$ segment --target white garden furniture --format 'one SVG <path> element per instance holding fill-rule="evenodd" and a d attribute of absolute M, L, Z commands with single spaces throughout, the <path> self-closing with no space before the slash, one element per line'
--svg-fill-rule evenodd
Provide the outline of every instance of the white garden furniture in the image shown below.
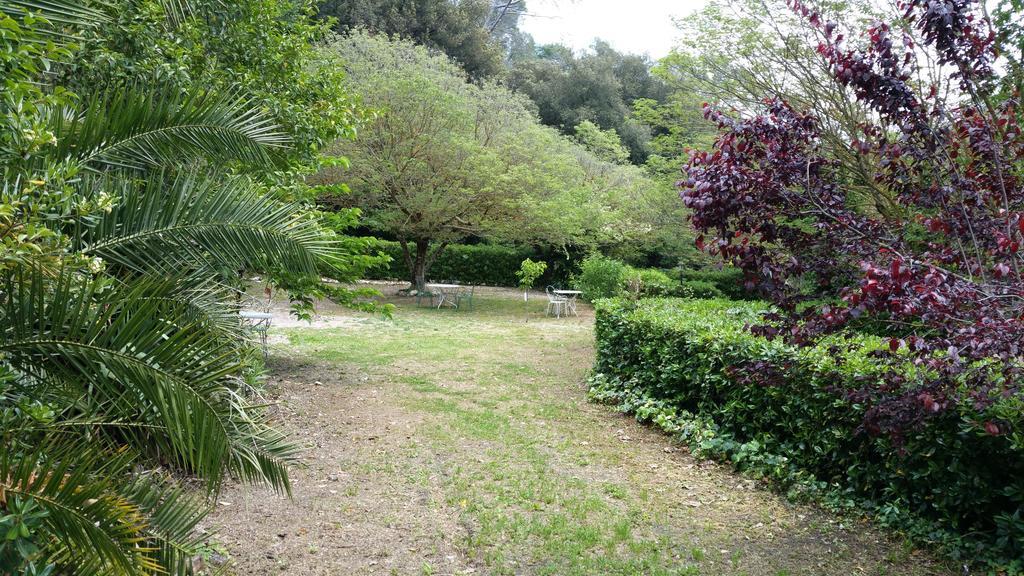
<path fill-rule="evenodd" d="M 268 356 L 267 338 L 269 330 L 272 324 L 273 316 L 271 309 L 272 304 L 269 298 L 265 301 L 246 295 L 243 299 L 243 307 L 239 312 L 239 316 L 259 338 L 265 361 Z"/>
<path fill-rule="evenodd" d="M 459 305 L 459 296 L 464 286 L 456 284 L 437 284 L 431 283 L 426 286 L 431 292 L 437 294 L 439 299 L 437 306 L 438 309 L 447 306 L 457 309 Z"/>
<path fill-rule="evenodd" d="M 546 309 L 546 315 L 554 315 L 559 318 L 568 311 L 568 298 L 557 293 L 553 286 L 547 286 L 545 291 L 548 297 L 548 303 Z"/>

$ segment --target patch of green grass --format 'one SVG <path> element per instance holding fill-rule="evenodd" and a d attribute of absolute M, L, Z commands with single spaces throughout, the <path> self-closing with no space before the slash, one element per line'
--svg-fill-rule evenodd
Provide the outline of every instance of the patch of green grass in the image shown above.
<path fill-rule="evenodd" d="M 522 301 L 479 298 L 473 312 L 400 308 L 392 321 L 373 321 L 353 330 L 290 330 L 290 342 L 302 352 L 321 359 L 385 371 L 390 381 L 400 389 L 402 407 L 431 417 L 420 431 L 438 453 L 448 454 L 457 464 L 450 469 L 444 488 L 445 503 L 473 527 L 465 545 L 466 553 L 483 561 L 494 574 L 516 574 L 522 570 L 516 566 L 529 565 L 534 573 L 571 576 L 589 574 L 679 574 L 671 541 L 655 535 L 636 521 L 648 517 L 647 504 L 616 483 L 594 483 L 575 476 L 572 461 L 604 456 L 589 449 L 584 452 L 569 438 L 578 416 L 579 394 L 551 393 L 565 386 L 578 386 L 589 366 L 573 362 L 564 350 L 579 339 L 592 340 L 589 326 L 575 327 L 563 320 L 543 320 L 543 302 L 530 301 L 531 320 L 527 323 Z M 398 362 L 414 364 L 414 374 L 392 374 L 386 370 Z M 362 462 L 377 472 L 387 468 L 387 462 Z M 569 464 L 554 455 L 568 453 Z"/>
<path fill-rule="evenodd" d="M 413 464 L 394 465 L 383 455 L 357 464 L 365 469 L 402 478 L 412 487 L 438 486 L 441 494 L 433 506 L 443 507 L 466 528 L 460 551 L 484 565 L 483 574 L 679 576 L 702 574 L 790 574 L 751 560 L 720 527 L 687 508 L 681 516 L 670 490 L 643 482 L 653 477 L 646 466 L 626 472 L 633 455 L 628 444 L 594 441 L 612 435 L 607 424 L 581 410 L 582 386 L 590 365 L 592 326 L 572 319 L 543 319 L 544 301 L 477 296 L 474 310 L 438 310 L 400 305 L 393 320 L 366 319 L 358 327 L 334 330 L 291 330 L 286 333 L 297 352 L 342 365 L 354 365 L 368 372 L 396 405 L 417 415 L 418 450 L 443 456 L 443 466 L 416 469 Z M 770 512 L 752 508 L 748 516 L 770 522 Z M 705 550 L 732 549 L 732 553 L 707 558 Z M 818 565 L 794 573 L 820 573 Z M 431 565 L 423 564 L 421 574 L 433 574 Z"/>
<path fill-rule="evenodd" d="M 613 498 L 620 500 L 625 499 L 627 495 L 626 489 L 620 485 L 608 483 L 602 484 L 602 487 L 604 492 Z"/>

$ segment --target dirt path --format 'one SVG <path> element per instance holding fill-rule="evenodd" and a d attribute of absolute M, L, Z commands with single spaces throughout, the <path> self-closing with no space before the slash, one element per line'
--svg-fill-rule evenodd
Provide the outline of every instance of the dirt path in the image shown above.
<path fill-rule="evenodd" d="M 229 487 L 209 523 L 234 562 L 236 574 L 520 574 L 524 575 L 643 574 L 659 575 L 948 574 L 921 553 L 883 538 L 861 522 L 851 526 L 811 508 L 793 505 L 716 464 L 698 462 L 658 433 L 586 400 L 584 382 L 593 354 L 592 318 L 543 320 L 539 301 L 527 313 L 514 294 L 484 293 L 473 312 L 401 308 L 392 322 L 340 311 L 319 329 L 304 327 L 277 331 L 268 391 L 280 403 L 275 410 L 280 421 L 306 447 L 305 466 L 293 473 L 293 500 L 249 487 Z"/>

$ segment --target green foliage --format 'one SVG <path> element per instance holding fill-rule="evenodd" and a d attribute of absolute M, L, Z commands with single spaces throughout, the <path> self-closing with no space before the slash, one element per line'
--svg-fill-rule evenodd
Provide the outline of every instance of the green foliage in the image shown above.
<path fill-rule="evenodd" d="M 1001 81 L 1002 91 L 1008 96 L 1020 91 L 1024 85 L 1024 20 L 1021 16 L 1024 12 L 1024 2 L 1020 0 L 1001 0 L 996 3 L 992 12 L 992 18 L 997 36 L 1000 54 L 1007 59 L 1006 73 Z"/>
<path fill-rule="evenodd" d="M 591 152 L 601 160 L 617 164 L 626 164 L 629 159 L 629 152 L 622 144 L 619 135 L 613 130 L 602 130 L 595 124 L 586 119 L 576 126 L 574 137 L 579 144 Z"/>
<path fill-rule="evenodd" d="M 547 263 L 542 261 L 534 261 L 528 258 L 521 263 L 520 269 L 515 273 L 519 281 L 519 287 L 525 290 L 528 290 L 533 287 L 535 282 L 543 275 L 547 268 Z"/>
<path fill-rule="evenodd" d="M 460 64 L 470 76 L 479 79 L 500 75 L 504 69 L 502 45 L 487 29 L 493 5 L 487 0 L 326 0 L 320 3 L 319 11 L 321 18 L 332 18 L 338 31 L 344 33 L 359 28 L 375 33 L 398 36 L 443 52 Z"/>
<path fill-rule="evenodd" d="M 101 4 L 106 20 L 81 32 L 78 49 L 69 64 L 58 69 L 57 83 L 83 95 L 129 84 L 146 84 L 158 79 L 173 91 L 194 91 L 196 87 L 223 94 L 232 93 L 248 102 L 250 109 L 256 109 L 289 136 L 288 160 L 305 165 L 314 161 L 317 149 L 339 137 L 351 136 L 357 112 L 349 93 L 344 89 L 343 71 L 335 67 L 311 65 L 315 59 L 314 43 L 324 38 L 329 28 L 313 19 L 317 4 L 316 0 L 242 0 L 226 3 L 216 0 L 114 0 Z"/>
<path fill-rule="evenodd" d="M 544 260 L 536 263 L 544 265 L 545 271 L 537 278 L 545 283 L 563 283 L 570 263 L 565 260 L 539 254 L 533 249 L 484 244 L 470 245 L 453 244 L 447 247 L 433 264 L 428 279 L 435 281 L 453 281 L 466 284 L 513 287 L 520 284 L 519 272 L 523 261 L 531 259 Z M 398 242 L 376 241 L 374 246 L 391 259 L 366 273 L 368 278 L 394 280 L 408 278 L 408 269 L 402 249 Z"/>
<path fill-rule="evenodd" d="M 40 557 L 40 550 L 33 540 L 48 514 L 33 499 L 14 496 L 6 503 L 7 513 L 0 516 L 0 565 L 17 569 L 26 574 L 37 575 L 52 574 L 53 566 L 40 567 L 34 562 Z"/>
<path fill-rule="evenodd" d="M 594 254 L 585 258 L 581 264 L 579 273 L 574 277 L 574 287 L 583 292 L 583 297 L 590 301 L 618 296 L 623 288 L 623 280 L 628 269 L 626 265 L 619 261 L 598 254 Z"/>
<path fill-rule="evenodd" d="M 494 83 L 470 83 L 455 62 L 409 42 L 355 32 L 323 49 L 323 58 L 347 67 L 353 88 L 375 112 L 355 141 L 341 140 L 330 150 L 351 160 L 351 166 L 326 166 L 312 181 L 322 187 L 346 183 L 352 195 L 323 194 L 320 203 L 331 208 L 362 208 L 368 228 L 404 243 L 401 263 L 409 264 L 409 279 L 418 287 L 430 273 L 429 269 L 449 245 L 474 236 L 495 243 L 531 244 L 560 249 L 596 247 L 600 245 L 630 243 L 649 234 L 648 212 L 637 210 L 662 194 L 639 168 L 605 162 L 552 129 L 539 125 L 526 98 Z"/>
<path fill-rule="evenodd" d="M 681 288 L 679 281 L 671 277 L 663 271 L 655 269 L 639 269 L 631 267 L 627 267 L 622 276 L 620 290 L 637 297 L 653 297 L 679 295 Z"/>
<path fill-rule="evenodd" d="M 325 101 L 319 110 L 311 99 L 342 94 L 337 86 L 316 92 L 309 60 L 312 30 L 305 4 L 274 0 L 233 3 L 116 1 L 85 8 L 74 2 L 25 2 L 0 0 L 0 123 L 0 331 L 0 562 L 3 574 L 187 574 L 200 541 L 194 532 L 228 476 L 289 492 L 288 470 L 297 449 L 268 423 L 265 406 L 252 395 L 262 361 L 238 315 L 242 278 L 258 272 L 295 291 L 300 308 L 311 294 L 328 294 L 355 305 L 367 294 L 324 287 L 321 274 L 351 280 L 377 259 L 351 255 L 368 247 L 359 241 L 339 241 L 338 234 L 354 225 L 355 212 L 336 217 L 328 231 L 307 204 L 309 189 L 300 181 L 301 164 L 314 158 L 318 142 L 352 133 L 349 100 Z M 21 11 L 22 5 L 41 6 L 53 23 Z M 182 488 L 182 478 L 190 478 L 207 493 Z M 339 79 L 337 70 L 318 79 Z"/>
<path fill-rule="evenodd" d="M 870 434 L 860 428 L 867 405 L 845 394 L 877 378 L 883 369 L 871 354 L 889 343 L 872 336 L 836 336 L 811 347 L 798 347 L 752 335 L 744 326 L 762 321 L 763 303 L 716 300 L 647 300 L 636 303 L 606 299 L 597 303 L 597 361 L 591 393 L 596 399 L 614 403 L 684 440 L 699 455 L 728 461 L 747 474 L 771 482 L 795 498 L 815 498 L 855 512 L 868 511 L 883 523 L 903 530 L 919 541 L 938 545 L 955 558 L 986 563 L 990 568 L 1018 572 L 1024 525 L 1018 520 L 1024 500 L 1024 462 L 1019 434 L 991 435 L 981 423 L 989 419 L 1015 424 L 1024 421 L 1021 397 L 994 397 L 986 408 L 944 412 L 921 422 L 916 429 L 900 438 Z M 907 363 L 908 377 L 923 368 Z"/>
<path fill-rule="evenodd" d="M 579 273 L 574 276 L 574 286 L 583 292 L 585 298 L 591 301 L 628 295 L 632 299 L 671 296 L 687 298 L 728 298 L 742 299 L 750 297 L 742 288 L 742 275 L 733 270 L 711 271 L 671 270 L 662 270 L 651 268 L 635 268 L 613 258 L 598 254 L 587 257 L 581 264 Z"/>
<path fill-rule="evenodd" d="M 680 272 L 683 285 L 690 285 L 694 291 L 693 298 L 715 298 L 723 296 L 736 300 L 750 299 L 752 295 L 745 289 L 743 272 L 735 268 L 727 268 L 719 270 L 711 269 L 693 269 L 683 268 Z M 711 294 L 703 295 L 698 291 L 707 290 L 707 285 L 711 285 L 718 292 Z"/>
<path fill-rule="evenodd" d="M 571 135 L 583 121 L 589 121 L 603 130 L 614 130 L 629 151 L 631 163 L 641 164 L 646 160 L 649 150 L 650 131 L 646 126 L 630 118 L 629 112 L 635 100 L 643 98 L 661 100 L 665 93 L 665 87 L 660 80 L 650 74 L 650 62 L 645 56 L 618 53 L 607 42 L 596 40 L 590 51 L 577 56 L 569 48 L 559 45 L 527 46 L 513 57 L 508 77 L 509 85 L 515 90 L 527 94 L 536 103 L 542 122 Z"/>
<path fill-rule="evenodd" d="M 701 299 L 722 299 L 726 298 L 725 294 L 719 288 L 715 283 L 702 280 L 685 280 L 680 283 L 680 287 L 676 295 L 688 298 Z"/>

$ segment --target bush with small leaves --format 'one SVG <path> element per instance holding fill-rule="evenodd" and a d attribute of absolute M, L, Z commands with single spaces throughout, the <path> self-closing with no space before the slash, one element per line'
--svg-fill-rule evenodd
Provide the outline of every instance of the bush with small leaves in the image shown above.
<path fill-rule="evenodd" d="M 883 437 L 900 446 L 936 421 L 964 416 L 966 432 L 1020 438 L 1017 416 L 1004 402 L 1021 394 L 1024 321 L 1024 152 L 1017 97 L 996 97 L 995 35 L 981 5 L 971 0 L 903 1 L 903 22 L 871 24 L 857 44 L 846 41 L 836 22 L 830 22 L 799 0 L 790 0 L 791 7 L 819 32 L 818 54 L 840 84 L 873 112 L 850 145 L 859 156 L 854 162 L 828 156 L 821 144 L 823 124 L 827 122 L 776 98 L 767 100 L 760 114 L 740 120 L 708 107 L 705 115 L 723 131 L 712 149 L 693 153 L 680 186 L 699 236 L 698 244 L 744 272 L 744 282 L 779 307 L 769 321 L 753 328 L 755 333 L 808 347 L 832 334 L 866 322 L 874 333 L 887 336 L 887 345 L 875 352 L 873 362 L 886 369 L 852 389 L 836 390 L 836 398 L 866 407 L 854 436 Z M 869 166 L 873 185 L 892 201 L 878 206 L 861 206 L 844 186 L 855 168 Z M 746 375 L 768 386 L 788 386 L 787 373 L 755 370 Z M 920 369 L 903 371 L 908 355 Z"/>
<path fill-rule="evenodd" d="M 906 350 L 897 353 L 898 365 L 878 362 L 878 355 L 889 351 L 889 339 L 865 335 L 829 336 L 812 345 L 799 346 L 749 333 L 748 325 L 759 322 L 769 308 L 764 302 L 652 299 L 637 301 L 610 299 L 596 302 L 597 358 L 591 392 L 596 399 L 613 403 L 681 438 L 699 455 L 727 460 L 742 470 L 776 485 L 796 498 L 815 498 L 857 513 L 869 511 L 882 523 L 905 531 L 918 541 L 936 545 L 952 556 L 1016 574 L 1024 547 L 1024 524 L 1019 520 L 1024 506 L 1024 447 L 1016 435 L 995 434 L 983 424 L 996 419 L 1018 426 L 1024 423 L 1024 394 L 997 397 L 981 407 L 971 403 L 974 392 L 965 377 L 950 401 L 960 408 L 937 411 L 896 442 L 888 435 L 860 434 L 861 423 L 873 407 L 856 397 L 865 382 L 877 382 L 896 368 L 909 381 L 931 371 Z M 1000 365 L 991 361 L 979 369 L 998 376 Z"/>

